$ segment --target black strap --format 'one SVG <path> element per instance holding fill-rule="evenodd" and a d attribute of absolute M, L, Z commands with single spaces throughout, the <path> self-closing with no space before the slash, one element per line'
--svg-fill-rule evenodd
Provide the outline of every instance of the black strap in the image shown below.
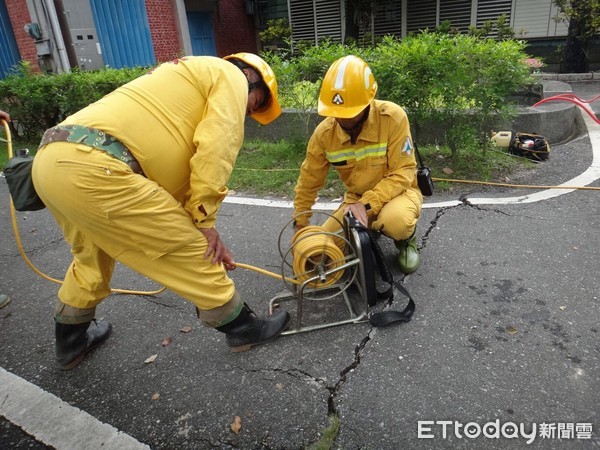
<path fill-rule="evenodd" d="M 365 271 L 364 284 L 362 287 L 367 298 L 367 302 L 369 306 L 373 306 L 376 304 L 379 297 L 379 293 L 377 289 L 375 278 L 374 276 L 369 276 L 369 272 L 373 270 L 376 264 L 374 255 L 371 249 L 371 240 L 366 228 L 354 224 L 350 226 L 356 230 L 359 241 L 359 244 L 361 248 L 362 260 L 362 264 Z"/>
<path fill-rule="evenodd" d="M 364 290 L 368 301 L 369 306 L 373 306 L 378 300 L 393 300 L 393 286 L 409 299 L 408 303 L 403 311 L 391 310 L 372 314 L 369 318 L 369 323 L 375 327 L 383 327 L 395 323 L 409 322 L 415 310 L 416 306 L 409 292 L 403 285 L 398 282 L 393 280 L 392 274 L 384 259 L 382 251 L 377 241 L 373 236 L 373 232 L 365 227 L 352 217 L 349 217 L 349 226 L 357 231 L 360 242 L 363 261 L 363 266 L 366 273 Z M 377 266 L 381 279 L 389 285 L 388 289 L 382 291 L 378 291 L 375 284 L 375 277 L 367 275 L 368 273 L 375 270 L 375 265 Z"/>
<path fill-rule="evenodd" d="M 394 310 L 383 311 L 378 313 L 372 314 L 369 318 L 369 323 L 374 327 L 382 327 L 390 325 L 394 323 L 401 323 L 410 321 L 415 310 L 416 306 L 408 291 L 400 283 L 396 282 L 394 284 L 399 291 L 409 299 L 408 303 L 404 310 L 400 311 Z"/>
<path fill-rule="evenodd" d="M 371 243 L 375 257 L 382 279 L 391 285 L 388 290 L 389 294 L 386 298 L 393 299 L 393 286 L 395 286 L 402 294 L 408 298 L 408 303 L 403 311 L 391 310 L 379 312 L 371 315 L 368 322 L 375 327 L 383 327 L 395 323 L 401 323 L 410 321 L 415 310 L 416 306 L 408 290 L 398 281 L 394 281 L 391 272 L 385 263 L 381 249 L 378 243 L 375 239 L 371 238 Z"/>
<path fill-rule="evenodd" d="M 419 168 L 422 168 L 423 166 L 423 164 L 422 159 L 417 147 L 416 143 L 412 143 L 414 144 L 415 151 L 418 161 Z"/>
<path fill-rule="evenodd" d="M 383 253 L 376 239 L 375 239 L 371 230 L 366 230 L 368 234 L 370 243 L 371 250 L 375 260 L 382 280 L 390 285 L 388 289 L 382 292 L 377 292 L 379 300 L 391 300 L 393 297 L 393 284 L 394 282 L 392 274 L 384 259 Z"/>

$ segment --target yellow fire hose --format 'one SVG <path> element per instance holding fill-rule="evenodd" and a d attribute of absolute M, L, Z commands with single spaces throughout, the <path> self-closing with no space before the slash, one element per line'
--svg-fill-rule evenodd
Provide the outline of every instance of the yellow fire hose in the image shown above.
<path fill-rule="evenodd" d="M 10 210 L 13 230 L 17 246 L 22 257 L 28 266 L 38 275 L 45 279 L 58 284 L 62 284 L 63 281 L 49 276 L 41 272 L 30 260 L 25 253 L 20 236 L 17 222 L 16 213 L 12 200 L 10 197 Z M 116 293 L 140 295 L 155 295 L 164 291 L 165 287 L 159 289 L 154 291 L 143 291 L 120 289 L 111 289 L 111 292 Z M 12 142 L 10 129 L 6 121 L 2 120 L 5 129 L 8 152 L 8 156 L 9 160 L 13 156 L 12 147 Z"/>
<path fill-rule="evenodd" d="M 532 185 L 512 184 L 506 183 L 488 182 L 472 180 L 448 179 L 444 178 L 440 178 L 432 177 L 432 180 L 437 181 L 441 181 L 461 183 L 472 184 L 478 184 L 495 186 L 504 187 L 519 188 L 542 189 L 557 189 L 580 190 L 600 190 L 600 187 L 580 186 L 568 186 Z"/>
<path fill-rule="evenodd" d="M 286 277 L 249 264 L 236 263 L 236 267 L 250 270 L 295 284 L 300 284 L 312 277 L 311 272 L 316 262 L 323 258 L 328 260 L 328 270 L 341 266 L 344 262 L 344 255 L 333 239 L 325 234 L 321 227 L 306 227 L 294 235 L 292 245 L 296 244 L 293 259 L 293 268 L 294 274 L 300 274 L 295 278 Z M 54 283 L 62 284 L 63 280 L 57 279 L 49 276 L 40 271 L 31 261 L 26 254 L 20 237 L 15 208 L 10 197 L 10 210 L 13 230 L 17 247 L 24 261 L 34 272 L 43 278 Z M 120 289 L 110 289 L 114 293 L 141 295 L 155 295 L 163 292 L 166 288 L 162 287 L 153 291 L 143 291 Z M 13 155 L 11 133 L 7 122 L 2 120 L 6 135 L 9 160 Z M 342 275 L 342 271 L 337 271 L 323 283 L 318 283 L 320 287 L 328 286 L 335 283 Z"/>
<path fill-rule="evenodd" d="M 236 267 L 247 269 L 294 284 L 300 285 L 315 276 L 315 267 L 325 268 L 330 276 L 317 282 L 308 283 L 312 287 L 326 287 L 336 283 L 344 273 L 340 270 L 334 270 L 345 264 L 345 256 L 340 247 L 340 243 L 322 228 L 317 226 L 308 226 L 295 233 L 292 239 L 293 255 L 292 267 L 295 278 L 286 277 L 282 274 L 277 274 L 258 267 L 242 263 L 236 263 Z M 45 279 L 61 285 L 64 281 L 51 277 L 38 270 L 25 253 L 20 236 L 17 222 L 16 213 L 11 197 L 10 202 L 10 210 L 14 235 L 18 249 L 24 261 L 35 273 Z M 465 180 L 437 178 L 432 179 L 436 181 L 442 181 L 491 185 L 496 186 L 541 189 L 551 188 L 564 189 L 577 189 L 600 190 L 598 187 L 566 186 L 544 186 L 522 185 Z M 153 291 L 143 291 L 120 289 L 111 289 L 111 292 L 116 293 L 138 295 L 155 295 L 163 292 L 166 288 L 162 287 Z M 1 120 L 5 129 L 9 160 L 13 155 L 11 133 L 8 124 L 5 120 Z"/>
<path fill-rule="evenodd" d="M 344 273 L 340 270 L 335 270 L 343 265 L 346 261 L 346 257 L 332 236 L 321 227 L 317 226 L 309 226 L 297 231 L 292 238 L 291 245 L 293 249 L 292 269 L 294 274 L 294 278 L 286 277 L 248 264 L 236 263 L 236 267 L 244 268 L 298 285 L 302 284 L 319 274 L 318 269 L 329 274 L 322 279 L 309 282 L 306 286 L 322 288 L 335 284 Z"/>

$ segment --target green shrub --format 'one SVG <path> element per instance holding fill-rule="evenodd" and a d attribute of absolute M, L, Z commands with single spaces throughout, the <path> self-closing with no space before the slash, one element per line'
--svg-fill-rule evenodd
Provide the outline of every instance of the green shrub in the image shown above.
<path fill-rule="evenodd" d="M 69 115 L 96 101 L 120 86 L 147 72 L 147 68 L 131 68 L 117 69 L 107 68 L 96 71 L 83 71 L 75 70 L 69 73 L 53 75 L 34 73 L 27 64 L 23 63 L 15 73 L 0 81 L 0 108 L 10 113 L 13 123 L 19 135 L 27 139 L 39 138 L 45 129 L 52 127 Z"/>
<path fill-rule="evenodd" d="M 278 19 L 271 19 L 267 21 L 266 28 L 259 32 L 259 38 L 264 47 L 273 49 L 274 51 L 286 53 L 289 48 L 289 43 L 292 36 L 292 30 L 286 17 Z"/>
<path fill-rule="evenodd" d="M 368 62 L 378 83 L 378 98 L 392 101 L 404 107 L 408 114 L 417 140 L 424 127 L 436 123 L 448 130 L 442 144 L 449 145 L 455 158 L 464 142 L 469 142 L 485 151 L 488 141 L 486 137 L 492 122 L 497 119 L 508 119 L 517 111 L 509 98 L 532 82 L 528 67 L 522 62 L 526 57 L 523 41 L 482 38 L 475 35 L 453 34 L 426 31 L 400 40 L 392 36 L 384 37 L 373 46 L 367 48 L 324 41 L 298 52 L 297 57 L 289 58 L 271 54 L 263 55 L 279 77 L 281 104 L 304 111 L 315 110 L 317 103 L 318 91 L 310 104 L 306 103 L 307 97 L 298 98 L 298 86 L 307 87 L 307 80 L 317 86 L 332 62 L 345 55 L 354 54 Z"/>
<path fill-rule="evenodd" d="M 356 43 L 344 44 L 323 40 L 317 46 L 295 41 L 295 56 L 276 51 L 261 54 L 277 74 L 281 104 L 286 108 L 295 109 L 306 117 L 307 131 L 310 124 L 310 115 L 316 108 L 320 83 L 330 65 L 343 55 L 354 54 L 368 62 L 378 83 L 377 98 L 393 101 L 406 109 L 412 126 L 415 140 L 419 140 L 424 128 L 429 133 L 433 125 L 443 130 L 441 144 L 449 146 L 456 158 L 466 142 L 486 150 L 492 120 L 509 119 L 516 109 L 509 99 L 516 93 L 532 82 L 525 61 L 524 42 L 512 39 L 498 40 L 480 37 L 476 34 L 452 34 L 426 31 L 400 40 L 390 35 L 379 40 L 372 47 L 360 47 Z M 18 134 L 26 138 L 39 137 L 44 130 L 54 125 L 70 114 L 97 100 L 121 85 L 145 73 L 147 68 L 106 69 L 86 72 L 79 71 L 58 75 L 33 74 L 24 63 L 16 73 L 0 81 L 0 108 L 9 112 L 18 128 Z"/>
<path fill-rule="evenodd" d="M 467 35 L 424 32 L 418 35 L 408 37 L 400 41 L 390 36 L 374 49 L 371 66 L 379 85 L 378 97 L 391 100 L 406 108 L 418 140 L 423 125 L 438 122 L 450 130 L 456 127 L 481 136 L 489 130 L 492 121 L 498 118 L 505 119 L 514 114 L 515 109 L 509 98 L 527 84 L 531 82 L 528 67 L 521 62 L 527 56 L 523 51 L 524 43 L 513 40 L 500 41 Z M 456 141 L 456 132 L 449 142 L 442 142 L 450 145 L 454 152 L 458 152 L 458 148 L 452 144 Z M 487 140 L 482 138 L 478 144 L 485 150 Z"/>

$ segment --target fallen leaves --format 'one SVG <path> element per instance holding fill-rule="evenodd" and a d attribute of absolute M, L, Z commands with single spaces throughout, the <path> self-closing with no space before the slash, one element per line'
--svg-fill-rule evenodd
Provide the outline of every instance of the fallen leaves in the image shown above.
<path fill-rule="evenodd" d="M 454 172 L 451 168 L 445 167 L 442 170 L 442 172 L 448 175 L 453 174 Z"/>
<path fill-rule="evenodd" d="M 517 333 L 518 331 L 515 327 L 511 326 L 509 326 L 506 328 L 506 332 L 510 335 L 513 335 Z"/>
<path fill-rule="evenodd" d="M 162 347 L 166 347 L 172 344 L 173 340 L 174 339 L 170 336 L 166 336 L 161 340 L 161 345 Z M 157 358 L 159 354 L 154 354 L 147 358 L 144 362 L 146 364 L 150 364 L 154 362 Z M 186 325 L 181 328 L 180 329 L 179 331 L 183 333 L 188 333 L 192 331 L 192 327 L 190 325 Z"/>
<path fill-rule="evenodd" d="M 239 434 L 242 426 L 241 421 L 241 417 L 237 416 L 235 416 L 234 420 L 230 425 L 231 431 L 237 434 Z"/>

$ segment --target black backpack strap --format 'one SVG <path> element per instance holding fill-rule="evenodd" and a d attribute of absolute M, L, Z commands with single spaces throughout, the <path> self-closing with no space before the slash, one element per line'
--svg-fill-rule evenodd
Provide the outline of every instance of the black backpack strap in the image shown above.
<path fill-rule="evenodd" d="M 381 279 L 389 285 L 388 289 L 381 292 L 377 290 L 378 300 L 391 300 L 393 297 L 393 277 L 391 272 L 384 259 L 383 253 L 376 239 L 375 239 L 371 230 L 367 230 L 368 235 L 369 235 L 371 250 L 377 265 Z"/>
<path fill-rule="evenodd" d="M 369 317 L 369 323 L 374 327 L 382 327 L 390 325 L 394 323 L 401 323 L 410 321 L 415 310 L 416 306 L 409 293 L 404 286 L 397 282 L 393 283 L 399 291 L 409 299 L 408 303 L 403 311 L 391 310 L 381 312 L 373 314 Z"/>
<path fill-rule="evenodd" d="M 351 223 L 351 227 L 356 231 L 361 249 L 362 265 L 365 272 L 364 283 L 362 287 L 367 298 L 367 302 L 369 306 L 374 306 L 377 302 L 379 295 L 376 284 L 375 277 L 371 276 L 374 272 L 376 264 L 376 259 L 371 247 L 371 238 L 366 228 Z"/>
<path fill-rule="evenodd" d="M 369 317 L 369 323 L 375 327 L 383 327 L 396 323 L 409 322 L 414 313 L 416 306 L 408 290 L 400 283 L 393 280 L 392 274 L 385 261 L 382 250 L 377 241 L 373 236 L 373 232 L 365 227 L 350 216 L 348 225 L 356 231 L 360 242 L 363 267 L 366 273 L 364 287 L 369 306 L 375 305 L 378 300 L 393 300 L 393 287 L 395 286 L 402 294 L 408 298 L 408 303 L 403 311 L 391 310 L 381 312 L 373 314 Z M 381 279 L 390 285 L 385 291 L 378 291 L 376 285 L 374 276 L 367 276 L 375 271 L 375 266 L 377 266 Z"/>
<path fill-rule="evenodd" d="M 415 310 L 416 306 L 409 292 L 401 283 L 394 281 L 390 270 L 385 262 L 382 251 L 376 239 L 372 238 L 372 232 L 370 232 L 371 244 L 373 251 L 381 277 L 385 282 L 389 283 L 389 289 L 380 294 L 380 298 L 392 300 L 393 296 L 393 288 L 394 284 L 402 294 L 408 298 L 408 303 L 403 311 L 391 310 L 379 312 L 371 315 L 368 322 L 375 327 L 382 327 L 390 325 L 394 323 L 401 323 L 410 321 Z"/>

